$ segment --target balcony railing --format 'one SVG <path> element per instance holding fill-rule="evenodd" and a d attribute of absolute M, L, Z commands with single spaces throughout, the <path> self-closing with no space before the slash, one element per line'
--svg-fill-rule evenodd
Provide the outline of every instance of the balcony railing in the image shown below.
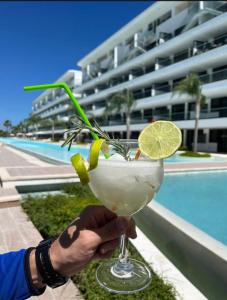
<path fill-rule="evenodd" d="M 156 95 L 157 95 L 170 92 L 171 90 L 171 88 L 169 84 L 165 84 L 167 85 L 154 85 L 153 90 L 154 88 L 155 94 Z"/>
<path fill-rule="evenodd" d="M 186 117 L 184 112 L 172 112 L 172 114 L 166 113 L 162 113 L 154 112 L 154 114 L 146 115 L 139 117 L 131 117 L 131 124 L 139 124 L 148 123 L 154 120 L 168 120 L 175 121 L 194 120 L 195 118 L 195 112 L 193 111 L 189 111 Z M 227 107 L 220 107 L 222 108 L 213 109 L 209 112 L 205 111 L 202 110 L 200 114 L 200 119 L 210 119 L 214 118 L 227 117 Z M 125 121 L 121 119 L 112 120 L 108 120 L 102 119 L 104 120 L 99 120 L 99 124 L 102 126 L 110 126 L 125 125 Z"/>

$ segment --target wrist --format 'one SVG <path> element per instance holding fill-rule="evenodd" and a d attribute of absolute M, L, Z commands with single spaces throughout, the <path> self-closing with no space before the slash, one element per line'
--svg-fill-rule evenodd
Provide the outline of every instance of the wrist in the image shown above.
<path fill-rule="evenodd" d="M 56 259 L 53 258 L 53 254 L 52 256 L 52 260 L 50 254 L 50 249 L 53 242 L 53 238 L 50 239 L 47 239 L 40 242 L 38 246 L 36 248 L 35 257 L 37 269 L 42 278 L 42 281 L 50 287 L 52 288 L 56 288 L 64 284 L 68 281 L 68 277 L 64 276 L 56 270 L 60 269 L 56 266 Z M 56 254 L 56 258 L 58 257 L 58 254 Z M 53 267 L 52 262 L 54 262 L 54 266 Z"/>
<path fill-rule="evenodd" d="M 56 241 L 54 241 L 51 245 L 49 249 L 49 255 L 52 266 L 54 270 L 55 271 L 61 275 L 65 276 L 67 274 L 63 274 L 61 266 L 62 265 L 61 261 L 62 261 L 60 258 L 60 254 L 58 250 L 56 245 Z"/>
<path fill-rule="evenodd" d="M 47 284 L 43 283 L 43 279 L 37 268 L 35 256 L 36 249 L 35 249 L 31 251 L 29 258 L 29 263 L 31 275 L 32 284 L 38 289 L 42 289 L 43 288 L 47 286 L 45 285 Z"/>

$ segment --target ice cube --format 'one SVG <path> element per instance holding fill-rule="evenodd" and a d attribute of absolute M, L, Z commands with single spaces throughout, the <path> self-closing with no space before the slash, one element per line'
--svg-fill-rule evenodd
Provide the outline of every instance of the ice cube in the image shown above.
<path fill-rule="evenodd" d="M 117 160 L 124 161 L 125 160 L 122 155 L 121 155 L 117 153 L 113 154 L 112 156 L 110 156 L 109 160 Z"/>

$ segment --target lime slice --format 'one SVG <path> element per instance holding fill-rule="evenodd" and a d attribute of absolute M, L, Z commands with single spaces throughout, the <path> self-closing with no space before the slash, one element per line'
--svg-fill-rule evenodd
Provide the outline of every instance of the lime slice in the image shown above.
<path fill-rule="evenodd" d="M 89 178 L 88 168 L 89 168 L 88 164 L 84 159 L 79 153 L 77 153 L 71 157 L 71 160 L 72 164 L 76 171 L 79 177 L 82 184 L 86 184 L 88 183 L 90 179 Z"/>
<path fill-rule="evenodd" d="M 98 164 L 99 152 L 100 154 L 101 149 L 104 149 L 104 153 L 106 150 L 107 149 L 103 146 L 107 146 L 104 139 L 98 139 L 100 140 L 95 140 L 92 144 L 90 150 L 89 162 L 90 162 L 89 170 L 92 170 L 96 168 Z"/>
<path fill-rule="evenodd" d="M 167 121 L 155 121 L 144 128 L 140 134 L 138 139 L 139 147 L 142 153 L 150 158 L 155 160 L 168 157 L 175 153 L 181 144 L 182 140 L 182 136 L 181 131 L 173 122 Z"/>

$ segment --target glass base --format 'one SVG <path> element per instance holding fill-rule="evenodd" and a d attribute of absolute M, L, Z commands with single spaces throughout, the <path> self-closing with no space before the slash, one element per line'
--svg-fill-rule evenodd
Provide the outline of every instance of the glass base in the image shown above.
<path fill-rule="evenodd" d="M 104 288 L 110 292 L 121 294 L 130 294 L 135 293 L 141 291 L 147 287 L 151 283 L 152 277 L 151 273 L 147 266 L 143 263 L 139 261 L 132 259 L 128 259 L 127 262 L 123 261 L 119 261 L 119 259 L 112 259 L 102 263 L 97 269 L 96 273 L 96 277 L 99 284 Z"/>

